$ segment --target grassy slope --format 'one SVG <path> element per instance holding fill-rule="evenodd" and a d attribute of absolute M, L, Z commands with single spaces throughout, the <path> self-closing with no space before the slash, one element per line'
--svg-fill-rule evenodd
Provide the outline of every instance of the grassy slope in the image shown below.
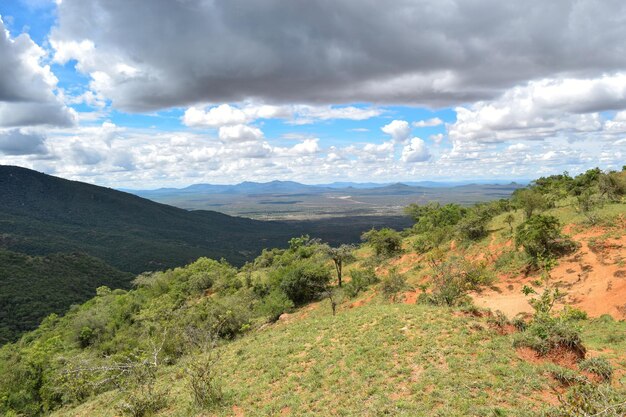
<path fill-rule="evenodd" d="M 454 314 L 451 310 L 417 305 L 391 304 L 378 300 L 358 308 L 345 308 L 334 318 L 325 303 L 307 308 L 289 319 L 239 339 L 222 347 L 221 370 L 228 400 L 225 405 L 208 413 L 193 409 L 181 364 L 164 370 L 159 377 L 159 386 L 170 388 L 168 408 L 160 412 L 161 416 L 241 415 L 252 416 L 306 415 L 371 416 L 385 415 L 408 416 L 480 416 L 491 415 L 524 416 L 543 409 L 557 401 L 553 388 L 559 387 L 547 374 L 556 365 L 528 363 L 518 358 L 512 346 L 512 336 L 498 335 L 483 319 Z M 625 383 L 626 358 L 615 353 L 626 349 L 626 341 L 607 341 L 607 336 L 626 332 L 626 322 L 598 320 L 584 324 L 584 338 L 590 349 L 609 349 L 613 354 L 621 381 Z M 79 416 L 110 417 L 118 415 L 113 405 L 121 399 L 119 393 L 110 391 L 74 409 L 62 409 L 53 415 L 61 417 Z"/>

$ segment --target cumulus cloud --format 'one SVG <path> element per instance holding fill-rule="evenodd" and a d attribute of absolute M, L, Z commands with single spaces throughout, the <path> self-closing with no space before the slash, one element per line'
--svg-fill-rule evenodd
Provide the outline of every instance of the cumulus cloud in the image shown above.
<path fill-rule="evenodd" d="M 443 121 L 439 118 L 435 117 L 430 119 L 417 121 L 412 123 L 413 126 L 416 127 L 420 128 L 425 127 L 433 127 L 438 126 L 443 124 Z"/>
<path fill-rule="evenodd" d="M 392 137 L 393 141 L 398 143 L 403 142 L 408 139 L 411 133 L 411 129 L 407 121 L 401 120 L 393 120 L 392 122 L 382 127 L 381 130 Z"/>
<path fill-rule="evenodd" d="M 423 162 L 428 160 L 431 156 L 427 147 L 424 141 L 417 137 L 413 137 L 407 145 L 403 147 L 401 158 L 401 160 L 408 163 Z"/>
<path fill-rule="evenodd" d="M 472 141 L 490 143 L 496 143 L 514 140 L 540 140 L 561 135 L 571 136 L 573 140 L 584 137 L 586 133 L 600 131 L 604 128 L 602 118 L 598 112 L 626 107 L 626 72 L 589 79 L 546 79 L 532 82 L 511 89 L 495 100 L 478 102 L 468 107 L 456 107 L 457 121 L 449 126 L 449 136 L 454 141 Z M 620 113 L 613 123 L 605 126 L 610 130 L 618 128 Z"/>
<path fill-rule="evenodd" d="M 255 141 L 263 138 L 263 132 L 258 128 L 240 124 L 230 126 L 224 126 L 220 127 L 219 132 L 219 139 L 226 142 L 231 141 L 241 142 Z"/>
<path fill-rule="evenodd" d="M 41 64 L 46 54 L 42 48 L 32 41 L 28 34 L 21 34 L 15 38 L 11 37 L 0 16 L 0 82 L 0 127 L 12 127 L 42 125 L 70 126 L 75 123 L 75 113 L 64 105 L 54 94 L 58 80 L 51 71 L 49 66 Z"/>
<path fill-rule="evenodd" d="M 199 126 L 216 127 L 232 125 L 238 125 L 246 123 L 249 121 L 249 116 L 241 110 L 227 104 L 223 104 L 216 107 L 212 107 L 206 111 L 195 107 L 191 107 L 185 111 L 183 118 L 183 123 L 188 126 Z"/>
<path fill-rule="evenodd" d="M 92 86 L 121 109 L 148 110 L 206 102 L 240 102 L 252 98 L 271 103 L 345 103 L 360 102 L 421 104 L 435 106 L 458 104 L 494 98 L 506 89 L 531 79 L 550 78 L 562 74 L 578 77 L 593 77 L 623 69 L 626 63 L 623 41 L 626 36 L 626 25 L 614 17 L 626 14 L 626 2 L 614 0 L 599 3 L 594 0 L 505 2 L 493 0 L 431 2 L 404 0 L 390 4 L 372 0 L 325 0 L 313 2 L 298 0 L 287 8 L 281 1 L 253 2 L 234 0 L 224 2 L 151 0 L 129 2 L 122 0 L 65 0 L 59 4 L 59 23 L 50 40 L 61 63 L 76 58 L 78 68 L 92 77 Z"/>
<path fill-rule="evenodd" d="M 186 126 L 195 127 L 211 127 L 215 128 L 228 125 L 249 123 L 259 119 L 281 119 L 286 120 L 291 124 L 299 125 L 312 123 L 316 121 L 336 119 L 363 120 L 378 116 L 383 112 L 376 108 L 362 108 L 351 106 L 321 106 L 299 105 L 263 105 L 247 103 L 238 105 L 222 104 L 218 106 L 209 107 L 204 109 L 193 106 L 187 109 L 184 114 L 182 120 Z"/>
<path fill-rule="evenodd" d="M 11 130 L 0 131 L 0 153 L 7 155 L 42 155 L 47 154 L 48 150 L 45 144 L 45 137 L 43 134 L 34 132 L 29 132 L 19 129 L 9 129 Z"/>

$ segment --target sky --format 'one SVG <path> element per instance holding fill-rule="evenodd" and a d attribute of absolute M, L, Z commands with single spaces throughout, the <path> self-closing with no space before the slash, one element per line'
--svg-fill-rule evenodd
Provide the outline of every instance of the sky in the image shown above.
<path fill-rule="evenodd" d="M 626 3 L 621 0 L 528 0 L 520 3 L 497 0 L 262 0 L 0 0 L 0 164 L 17 165 L 70 179 L 119 188 L 179 187 L 195 183 L 237 183 L 243 181 L 293 180 L 311 184 L 337 181 L 374 182 L 492 179 L 531 179 L 567 171 L 574 174 L 590 168 L 621 169 L 626 163 Z"/>

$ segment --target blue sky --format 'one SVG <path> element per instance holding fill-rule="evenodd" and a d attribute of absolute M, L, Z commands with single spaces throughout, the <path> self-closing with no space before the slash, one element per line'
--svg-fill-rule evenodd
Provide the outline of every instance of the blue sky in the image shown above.
<path fill-rule="evenodd" d="M 349 0 L 303 3 L 289 11 L 274 3 L 256 4 L 235 0 L 224 5 L 201 2 L 94 0 L 6 0 L 0 1 L 1 24 L 6 32 L 0 44 L 0 115 L 0 163 L 27 167 L 64 177 L 115 187 L 138 188 L 186 185 L 199 182 L 228 183 L 279 179 L 315 183 L 335 181 L 399 181 L 491 179 L 525 179 L 566 171 L 576 173 L 595 166 L 619 170 L 626 160 L 626 58 L 620 52 L 626 30 L 610 16 L 620 15 L 620 2 L 596 7 L 592 1 L 564 2 L 555 9 L 533 0 L 524 9 L 490 0 L 479 0 L 471 10 L 457 0 L 444 4 L 406 0 L 393 5 Z M 537 16 L 553 18 L 550 29 Z M 329 22 L 329 11 L 342 18 Z"/>

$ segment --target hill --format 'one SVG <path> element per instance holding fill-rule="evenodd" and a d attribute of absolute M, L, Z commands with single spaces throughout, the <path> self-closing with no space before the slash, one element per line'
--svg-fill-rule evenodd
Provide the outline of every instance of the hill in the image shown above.
<path fill-rule="evenodd" d="M 263 248 L 284 246 L 291 237 L 306 233 L 334 243 L 345 241 L 358 241 L 361 232 L 381 223 L 400 226 L 407 224 L 407 219 L 386 217 L 337 222 L 331 227 L 323 222 L 269 222 L 229 216 L 218 212 L 202 210 L 190 211 L 158 203 L 116 190 L 50 176 L 20 167 L 0 166 L 0 241 L 0 247 L 27 254 L 38 255 L 60 252 L 83 252 L 102 259 L 120 270 L 137 273 L 145 271 L 164 269 L 186 264 L 202 256 L 218 259 L 223 258 L 236 265 L 242 265 L 245 261 L 253 259 Z"/>
<path fill-rule="evenodd" d="M 240 264 L 265 247 L 282 245 L 294 232 L 281 225 L 233 217 L 210 211 L 189 211 L 157 203 L 123 192 L 59 178 L 18 167 L 0 166 L 0 231 L 4 248 L 28 254 L 44 254 L 56 252 L 81 251 L 100 258 L 122 270 L 136 273 L 181 265 L 201 256 L 223 257 L 236 264 Z"/>
<path fill-rule="evenodd" d="M 24 331 L 34 329 L 41 319 L 53 312 L 62 314 L 74 303 L 81 303 L 93 296 L 98 286 L 105 285 L 115 288 L 128 288 L 133 273 L 166 269 L 186 264 L 200 257 L 224 258 L 235 265 L 240 265 L 258 255 L 263 248 L 284 246 L 291 237 L 307 233 L 331 242 L 358 242 L 362 232 L 376 226 L 407 227 L 409 219 L 405 217 L 361 217 L 352 219 L 292 222 L 268 222 L 230 216 L 210 211 L 189 211 L 153 202 L 127 193 L 74 181 L 70 181 L 19 167 L 0 166 L 0 253 L 4 262 L 0 262 L 0 344 L 17 338 Z"/>
<path fill-rule="evenodd" d="M 626 413 L 626 324 L 611 301 L 598 306 L 598 290 L 604 290 L 607 300 L 623 300 L 625 287 L 618 283 L 623 268 L 626 209 L 626 173 L 605 173 L 595 169 L 574 178 L 564 175 L 540 179 L 508 200 L 466 207 L 453 204 L 410 206 L 416 224 L 401 233 L 387 229 L 370 231 L 360 248 L 333 249 L 307 237 L 292 239 L 287 249 L 269 249 L 241 269 L 205 257 L 185 267 L 137 276 L 132 291 L 100 289 L 96 297 L 62 317 L 51 316 L 17 343 L 0 347 L 0 412 L 10 415 L 100 416 L 129 415 L 135 416 L 350 415 L 528 416 L 565 417 L 601 415 L 619 417 Z M 518 314 L 477 306 L 487 295 L 521 291 L 531 308 Z M 586 291 L 561 277 L 562 273 L 578 276 Z M 338 286 L 338 259 L 345 263 L 343 286 Z M 589 269 L 587 250 L 602 256 Z M 613 286 L 607 286 L 605 271 L 613 271 Z M 593 268 L 607 267 L 594 276 Z"/>
<path fill-rule="evenodd" d="M 63 313 L 71 304 L 79 304 L 96 295 L 96 287 L 105 286 L 116 288 L 128 288 L 132 274 L 119 271 L 100 260 L 81 253 L 59 254 L 32 257 L 23 254 L 0 250 L 0 345 L 10 341 L 17 340 L 22 333 L 36 328 L 44 317 L 52 313 Z"/>

